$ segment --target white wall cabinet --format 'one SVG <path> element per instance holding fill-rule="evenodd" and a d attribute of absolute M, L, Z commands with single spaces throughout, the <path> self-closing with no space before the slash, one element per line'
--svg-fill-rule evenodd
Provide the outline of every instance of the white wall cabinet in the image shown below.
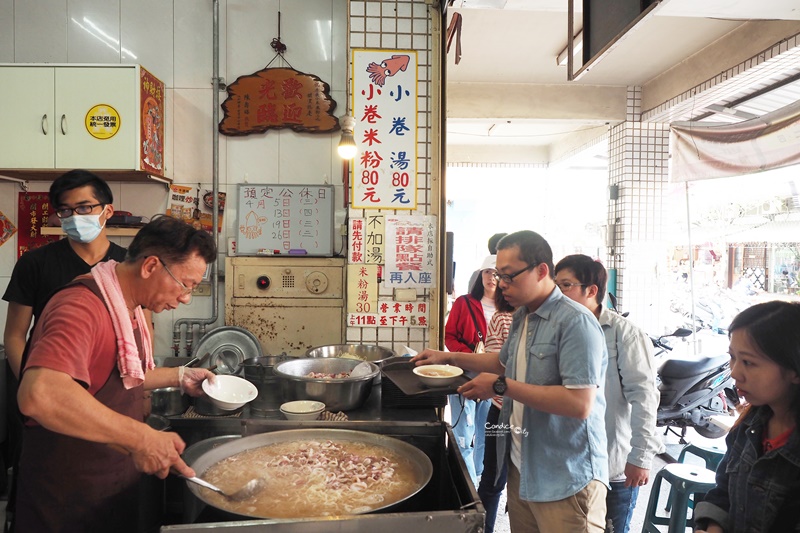
<path fill-rule="evenodd" d="M 0 69 L 0 143 L 0 174 L 28 177 L 25 171 L 44 172 L 81 168 L 98 171 L 132 171 L 163 177 L 164 85 L 139 65 L 86 66 L 2 65 Z"/>

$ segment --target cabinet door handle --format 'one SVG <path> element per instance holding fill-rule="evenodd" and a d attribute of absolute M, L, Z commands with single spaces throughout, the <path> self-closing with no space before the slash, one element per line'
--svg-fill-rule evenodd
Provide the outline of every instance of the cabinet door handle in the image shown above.
<path fill-rule="evenodd" d="M 66 118 L 65 114 L 62 114 L 61 119 L 61 131 L 63 135 L 67 135 L 67 129 Z"/>
<path fill-rule="evenodd" d="M 44 114 L 42 118 L 41 124 L 41 128 L 44 136 L 48 134 L 49 126 L 47 115 L 48 114 Z"/>

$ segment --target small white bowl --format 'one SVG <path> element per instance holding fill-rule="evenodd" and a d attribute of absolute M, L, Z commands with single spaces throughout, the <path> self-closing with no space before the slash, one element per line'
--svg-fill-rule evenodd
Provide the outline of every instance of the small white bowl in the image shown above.
<path fill-rule="evenodd" d="M 239 408 L 256 398 L 258 394 L 258 390 L 256 386 L 243 378 L 231 375 L 217 375 L 213 384 L 207 379 L 203 381 L 202 388 L 213 404 L 223 410 L 231 411 Z"/>
<path fill-rule="evenodd" d="M 459 367 L 448 365 L 425 365 L 423 366 L 417 366 L 413 368 L 413 373 L 417 375 L 424 385 L 431 387 L 445 387 L 451 385 L 456 382 L 459 377 L 463 374 L 463 370 Z"/>
<path fill-rule="evenodd" d="M 293 401 L 282 404 L 280 408 L 281 413 L 289 420 L 316 420 L 325 408 L 325 404 L 319 401 L 303 400 Z"/>

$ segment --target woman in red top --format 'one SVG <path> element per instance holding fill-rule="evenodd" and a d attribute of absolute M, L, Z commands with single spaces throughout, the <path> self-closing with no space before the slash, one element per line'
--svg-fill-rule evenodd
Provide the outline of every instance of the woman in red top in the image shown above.
<path fill-rule="evenodd" d="M 495 311 L 494 297 L 497 284 L 494 278 L 496 256 L 487 256 L 481 266 L 480 275 L 475 281 L 468 294 L 460 297 L 455 301 L 448 317 L 445 329 L 445 345 L 450 352 L 472 352 L 485 342 L 487 325 Z M 449 401 L 453 431 L 473 482 L 477 483 L 477 476 L 481 475 L 483 468 L 483 450 L 484 436 L 483 432 L 489 409 L 490 402 L 482 402 L 478 404 L 473 400 L 467 400 L 459 395 L 449 395 Z M 476 443 L 473 451 L 473 439 Z"/>

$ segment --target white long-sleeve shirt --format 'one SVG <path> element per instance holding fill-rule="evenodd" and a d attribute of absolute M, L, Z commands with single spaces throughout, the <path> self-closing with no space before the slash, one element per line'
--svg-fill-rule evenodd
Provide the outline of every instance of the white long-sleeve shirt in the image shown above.
<path fill-rule="evenodd" d="M 656 429 L 657 411 L 660 399 L 655 379 L 655 368 L 652 343 L 645 332 L 623 317 L 603 306 L 599 319 L 606 340 L 608 356 L 605 391 L 606 405 L 605 421 L 608 441 L 609 477 L 612 482 L 626 479 L 624 473 L 626 462 L 639 467 L 650 469 L 653 457 L 663 450 L 663 442 Z"/>

